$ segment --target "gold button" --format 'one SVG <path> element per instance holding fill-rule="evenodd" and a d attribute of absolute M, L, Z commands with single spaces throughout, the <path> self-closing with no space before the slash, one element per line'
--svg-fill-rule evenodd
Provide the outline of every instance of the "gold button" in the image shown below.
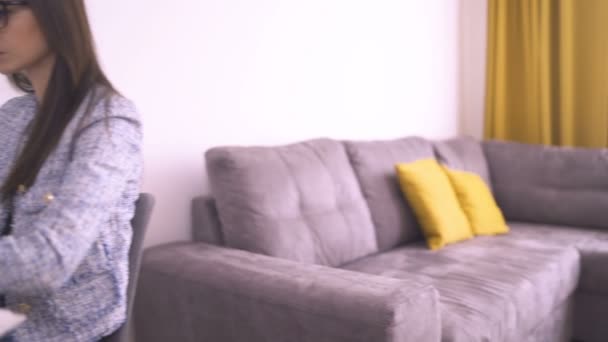
<path fill-rule="evenodd" d="M 25 303 L 20 303 L 15 307 L 15 311 L 18 313 L 26 315 L 30 313 L 32 308 L 31 307 L 31 306 Z"/>
<path fill-rule="evenodd" d="M 51 193 L 47 193 L 44 197 L 44 199 L 45 203 L 49 204 L 53 201 L 54 201 L 55 198 L 53 194 Z"/>
<path fill-rule="evenodd" d="M 26 190 L 27 190 L 25 185 L 21 184 L 19 186 L 18 184 L 17 192 L 20 194 L 22 194 L 26 192 Z"/>

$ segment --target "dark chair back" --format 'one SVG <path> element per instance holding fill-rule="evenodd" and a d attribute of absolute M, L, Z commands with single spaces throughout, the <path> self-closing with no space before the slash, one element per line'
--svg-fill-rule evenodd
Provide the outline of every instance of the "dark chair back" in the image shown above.
<path fill-rule="evenodd" d="M 102 339 L 100 342 L 130 342 L 130 324 L 133 305 L 137 284 L 143 250 L 143 243 L 155 201 L 154 197 L 150 194 L 142 193 L 136 203 L 135 214 L 131 222 L 133 230 L 133 237 L 129 255 L 129 266 L 130 270 L 128 287 L 127 292 L 127 320 L 125 324 L 112 334 Z"/>

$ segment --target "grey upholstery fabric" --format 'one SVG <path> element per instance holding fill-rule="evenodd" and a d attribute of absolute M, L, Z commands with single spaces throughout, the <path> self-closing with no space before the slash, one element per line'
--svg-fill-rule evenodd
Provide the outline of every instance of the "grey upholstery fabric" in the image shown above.
<path fill-rule="evenodd" d="M 193 199 L 191 208 L 192 212 L 192 230 L 193 240 L 218 245 L 223 245 L 224 243 L 222 229 L 215 201 L 211 196 L 200 196 Z"/>
<path fill-rule="evenodd" d="M 432 143 L 422 138 L 413 137 L 395 140 L 377 141 L 351 141 L 345 143 L 349 157 L 361 185 L 362 190 L 369 206 L 375 227 L 379 250 L 383 251 L 388 250 L 403 243 L 419 240 L 422 236 L 420 228 L 412 210 L 401 192 L 396 175 L 395 164 L 402 162 L 411 162 L 422 159 L 434 158 Z"/>
<path fill-rule="evenodd" d="M 587 342 L 606 342 L 608 335 L 608 326 L 607 322 L 608 312 L 608 296 L 603 296 L 581 293 L 577 293 L 575 297 L 574 322 L 574 334 L 577 340 Z"/>
<path fill-rule="evenodd" d="M 573 324 L 574 296 L 570 296 L 567 300 L 553 310 L 551 314 L 543 319 L 540 323 L 531 333 L 524 336 L 518 341 L 525 342 L 572 342 L 573 330 Z"/>
<path fill-rule="evenodd" d="M 545 245 L 542 240 L 537 241 L 512 239 L 509 235 L 489 237 L 480 237 L 446 247 L 436 252 L 430 251 L 422 244 L 409 245 L 345 265 L 346 269 L 402 279 L 414 278 L 421 282 L 429 282 L 438 290 L 441 306 L 442 342 L 474 342 L 478 341 L 507 342 L 520 341 L 531 332 L 563 302 L 570 296 L 576 287 L 580 269 L 579 253 L 573 248 L 559 248 Z"/>
<path fill-rule="evenodd" d="M 608 296 L 608 239 L 601 241 L 595 241 L 586 245 L 580 249 L 582 264 L 582 273 L 579 286 L 582 291 L 589 294 L 595 294 Z"/>
<path fill-rule="evenodd" d="M 178 243 L 150 249 L 146 252 L 137 300 L 136 326 L 138 339 L 148 342 L 164 342 L 168 341 L 195 342 L 205 341 L 242 342 L 295 341 L 302 342 L 390 342 L 419 341 L 438 342 L 440 338 L 440 324 L 437 292 L 429 285 L 406 279 L 402 280 L 380 277 L 317 265 L 308 264 L 200 243 Z"/>
<path fill-rule="evenodd" d="M 608 325 L 605 324 L 608 312 L 608 232 L 604 231 L 584 229 L 579 227 L 572 227 L 510 222 L 511 232 L 511 239 L 541 241 L 545 244 L 561 248 L 575 247 L 579 252 L 581 261 L 581 274 L 579 280 L 578 289 L 574 299 L 575 306 L 574 317 L 574 335 L 577 340 L 588 342 L 605 342 L 608 335 Z"/>
<path fill-rule="evenodd" d="M 297 261 L 335 266 L 377 251 L 375 232 L 368 208 L 342 143 L 328 139 L 319 139 L 291 145 L 275 147 L 231 147 L 213 148 L 206 153 L 208 171 L 222 224 L 223 235 L 227 246 Z"/>
<path fill-rule="evenodd" d="M 559 248 L 565 248 L 574 247 L 579 251 L 581 262 L 581 273 L 578 288 L 583 293 L 603 295 L 608 296 L 608 231 L 587 230 L 582 228 L 512 222 L 508 224 L 511 228 L 511 233 L 510 238 L 519 240 L 523 242 L 530 241 L 533 243 L 540 241 L 545 244 Z"/>
<path fill-rule="evenodd" d="M 495 197 L 508 220 L 589 227 L 608 229 L 608 149 L 583 149 L 548 147 L 493 141 L 482 144 L 488 161 Z"/>
<path fill-rule="evenodd" d="M 104 338 L 99 342 L 130 342 L 133 331 L 132 324 L 132 315 L 135 299 L 143 251 L 143 245 L 148 226 L 155 203 L 155 199 L 153 195 L 146 193 L 141 193 L 135 205 L 136 207 L 133 219 L 130 221 L 133 229 L 133 236 L 129 254 L 129 282 L 127 290 L 127 321 L 116 331 L 110 335 Z"/>
<path fill-rule="evenodd" d="M 603 240 L 608 234 L 608 232 L 572 226 L 565 226 L 546 224 L 519 222 L 510 221 L 508 224 L 511 229 L 510 236 L 513 239 L 523 240 L 542 241 L 546 244 L 557 247 L 573 247 L 580 249 L 598 239 Z"/>
<path fill-rule="evenodd" d="M 491 183 L 487 161 L 480 142 L 472 137 L 463 136 L 441 141 L 434 142 L 434 146 L 437 158 L 441 163 L 452 169 L 457 170 L 471 172 L 480 176 L 491 189 Z"/>

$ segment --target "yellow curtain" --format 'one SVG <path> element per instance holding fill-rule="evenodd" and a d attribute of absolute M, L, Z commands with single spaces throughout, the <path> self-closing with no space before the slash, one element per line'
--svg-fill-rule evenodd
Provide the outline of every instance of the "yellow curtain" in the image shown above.
<path fill-rule="evenodd" d="M 592 147 L 608 147 L 608 0 L 489 0 L 488 61 L 487 76 L 485 138 L 555 145 Z"/>

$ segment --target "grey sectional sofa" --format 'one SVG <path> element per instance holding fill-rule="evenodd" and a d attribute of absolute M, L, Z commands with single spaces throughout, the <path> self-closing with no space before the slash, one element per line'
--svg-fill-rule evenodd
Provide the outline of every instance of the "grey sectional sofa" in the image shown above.
<path fill-rule="evenodd" d="M 341 141 L 319 139 L 286 146 L 270 147 L 225 147 L 212 149 L 205 155 L 214 196 L 197 198 L 193 201 L 194 242 L 181 242 L 152 248 L 145 253 L 135 310 L 138 341 L 164 341 L 256 342 L 267 341 L 354 342 L 358 341 L 551 342 L 577 340 L 592 342 L 608 342 L 608 150 L 594 150 L 545 147 L 502 142 L 478 142 L 467 137 L 438 142 L 413 137 L 387 141 Z M 425 246 L 418 223 L 398 187 L 393 164 L 433 157 L 450 166 L 478 173 L 488 182 L 512 229 L 504 236 L 479 237 L 430 252 Z"/>

